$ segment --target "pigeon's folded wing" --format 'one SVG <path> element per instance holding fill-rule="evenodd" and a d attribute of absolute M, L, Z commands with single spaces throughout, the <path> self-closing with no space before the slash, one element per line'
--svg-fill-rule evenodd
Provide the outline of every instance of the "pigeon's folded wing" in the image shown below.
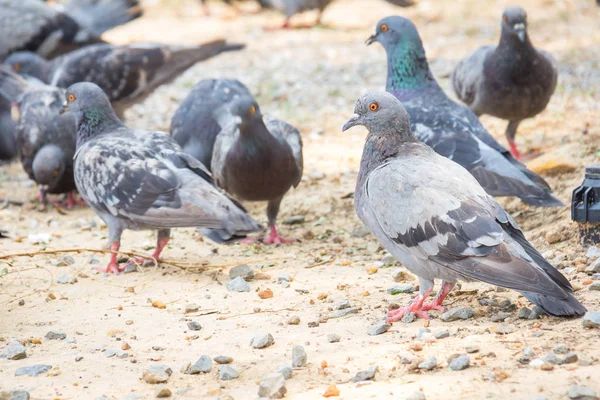
<path fill-rule="evenodd" d="M 294 182 L 294 187 L 297 187 L 300 182 L 303 172 L 303 156 L 302 147 L 303 145 L 301 135 L 298 129 L 286 122 L 267 115 L 263 117 L 266 126 L 270 133 L 279 140 L 285 142 L 290 147 L 298 170 L 298 174 Z"/>
<path fill-rule="evenodd" d="M 472 104 L 475 100 L 476 94 L 484 76 L 483 70 L 486 57 L 495 50 L 495 46 L 485 46 L 480 48 L 468 57 L 460 61 L 456 67 L 452 75 L 452 82 L 454 90 L 458 98 L 468 105 Z"/>

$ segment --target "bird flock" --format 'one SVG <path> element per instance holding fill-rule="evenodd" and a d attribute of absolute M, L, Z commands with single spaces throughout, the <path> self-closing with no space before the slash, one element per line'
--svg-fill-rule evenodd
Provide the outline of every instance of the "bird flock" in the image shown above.
<path fill-rule="evenodd" d="M 122 122 L 123 111 L 196 63 L 227 51 L 241 51 L 245 46 L 218 40 L 199 46 L 172 46 L 146 42 L 120 46 L 101 41 L 102 32 L 141 16 L 138 0 L 71 0 L 60 10 L 37 0 L 0 0 L 0 60 L 0 155 L 4 161 L 19 157 L 26 172 L 39 186 L 40 200 L 46 204 L 48 194 L 65 194 L 67 208 L 79 204 L 74 192 L 108 225 L 111 258 L 103 273 L 119 273 L 127 267 L 116 262 L 123 230 L 157 230 L 157 244 L 151 259 L 158 261 L 174 227 L 194 227 L 216 243 L 260 240 L 247 235 L 268 231 L 261 240 L 267 245 L 294 245 L 295 239 L 279 236 L 277 217 L 285 194 L 300 184 L 303 172 L 302 138 L 299 130 L 287 122 L 264 113 L 247 86 L 237 79 L 204 79 L 196 84 L 179 106 L 171 122 L 170 133 L 131 129 Z M 534 47 L 528 33 L 526 11 L 512 6 L 501 15 L 501 35 L 497 46 L 484 46 L 459 63 L 452 75 L 452 85 L 463 106 L 450 99 L 432 75 L 417 27 L 407 17 L 391 16 L 380 20 L 366 44 L 379 43 L 387 53 L 387 80 L 384 92 L 374 91 L 360 97 L 344 131 L 360 124 L 368 129 L 354 196 L 356 214 L 382 245 L 420 280 L 419 293 L 407 306 L 388 312 L 387 321 L 399 321 L 408 312 L 430 319 L 429 310 L 443 310 L 443 301 L 458 281 L 477 280 L 518 291 L 548 314 L 567 317 L 583 315 L 587 309 L 574 298 L 571 283 L 530 244 L 513 218 L 492 197 L 512 195 L 531 205 L 541 207 L 563 207 L 545 180 L 520 162 L 530 156 L 519 153 L 514 139 L 519 123 L 544 111 L 557 85 L 557 67 L 550 55 Z M 259 4 L 281 11 L 286 18 L 283 28 L 289 28 L 291 16 L 306 9 L 324 10 L 330 0 L 267 0 Z M 507 120 L 508 151 L 492 137 L 477 117 L 483 113 Z M 262 227 L 239 202 L 267 201 L 268 227 Z M 436 279 L 442 282 L 438 294 L 430 300 Z M 389 1 L 404 7 L 411 2 Z M 128 264 L 145 261 L 133 258 Z"/>

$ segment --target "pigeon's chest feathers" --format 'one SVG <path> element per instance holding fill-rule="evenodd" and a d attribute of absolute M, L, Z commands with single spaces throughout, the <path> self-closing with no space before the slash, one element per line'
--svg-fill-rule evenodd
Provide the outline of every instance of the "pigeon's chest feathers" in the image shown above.
<path fill-rule="evenodd" d="M 398 92 L 398 93 L 414 91 L 426 88 L 435 82 L 428 65 L 424 51 L 420 46 L 410 42 L 396 45 L 394 48 L 388 50 L 388 76 L 386 85 L 386 89 L 391 92 Z"/>

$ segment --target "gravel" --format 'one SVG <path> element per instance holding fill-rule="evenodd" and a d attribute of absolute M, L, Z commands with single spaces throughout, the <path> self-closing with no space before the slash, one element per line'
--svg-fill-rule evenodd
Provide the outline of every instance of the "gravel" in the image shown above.
<path fill-rule="evenodd" d="M 336 334 L 328 334 L 327 337 L 327 341 L 330 343 L 336 343 L 340 341 L 341 339 L 340 335 Z"/>
<path fill-rule="evenodd" d="M 353 382 L 358 382 L 370 380 L 374 379 L 375 375 L 378 370 L 378 366 L 374 366 L 372 367 L 371 367 L 367 370 L 357 372 L 355 376 L 352 379 Z"/>
<path fill-rule="evenodd" d="M 340 318 L 346 316 L 350 314 L 358 313 L 359 310 L 356 308 L 351 308 L 353 307 L 341 310 L 334 311 L 326 316 L 330 319 Z"/>
<path fill-rule="evenodd" d="M 532 312 L 532 310 L 526 307 L 523 307 L 519 309 L 517 313 L 517 318 L 522 319 L 529 319 Z"/>
<path fill-rule="evenodd" d="M 222 365 L 219 372 L 219 379 L 225 381 L 233 380 L 238 378 L 239 374 L 236 369 L 229 365 Z"/>
<path fill-rule="evenodd" d="M 287 380 L 291 378 L 293 374 L 293 369 L 291 366 L 287 365 L 283 365 L 279 367 L 276 372 L 283 374 L 284 378 Z"/>
<path fill-rule="evenodd" d="M 556 344 L 553 348 L 553 352 L 557 354 L 566 354 L 568 351 L 568 349 L 566 345 L 561 343 L 562 344 Z"/>
<path fill-rule="evenodd" d="M 229 291 L 234 292 L 248 292 L 251 290 L 250 285 L 241 277 L 239 276 L 226 283 L 226 286 Z"/>
<path fill-rule="evenodd" d="M 307 356 L 306 351 L 305 351 L 303 346 L 298 345 L 294 345 L 292 351 L 292 366 L 295 368 L 300 368 L 305 366 L 307 362 Z"/>
<path fill-rule="evenodd" d="M 332 308 L 335 310 L 342 310 L 346 309 L 351 308 L 351 304 L 350 304 L 349 300 L 343 300 L 341 301 Z"/>
<path fill-rule="evenodd" d="M 198 304 L 194 303 L 190 303 L 185 306 L 185 313 L 193 313 L 198 311 L 200 307 Z"/>
<path fill-rule="evenodd" d="M 173 372 L 167 365 L 161 364 L 154 364 L 149 366 L 143 371 L 142 378 L 146 383 L 154 384 L 167 382 L 169 378 Z"/>
<path fill-rule="evenodd" d="M 190 367 L 186 373 L 193 375 L 201 373 L 209 373 L 212 369 L 212 359 L 207 355 L 202 355 L 194 364 L 190 366 Z"/>
<path fill-rule="evenodd" d="M 278 276 L 278 282 L 289 282 L 291 281 L 291 277 L 289 273 L 287 272 L 280 272 Z"/>
<path fill-rule="evenodd" d="M 301 215 L 297 215 L 299 216 L 293 216 L 285 218 L 282 222 L 283 224 L 288 225 L 292 225 L 301 224 L 305 222 L 305 216 Z"/>
<path fill-rule="evenodd" d="M 442 321 L 446 322 L 450 322 L 458 320 L 466 320 L 471 318 L 475 315 L 475 311 L 469 307 L 463 307 L 459 308 L 455 308 L 448 311 L 440 315 L 439 317 Z"/>
<path fill-rule="evenodd" d="M 11 391 L 0 391 L 0 399 L 3 400 L 29 400 L 30 398 L 29 392 L 28 392 L 24 390 L 13 390 Z"/>
<path fill-rule="evenodd" d="M 39 364 L 38 365 L 34 365 L 25 367 L 18 368 L 15 372 L 15 376 L 21 376 L 26 375 L 32 377 L 34 377 L 48 372 L 52 367 L 51 365 Z"/>
<path fill-rule="evenodd" d="M 579 359 L 577 353 L 573 352 L 568 352 L 561 360 L 560 358 L 559 364 L 569 364 L 577 362 Z"/>
<path fill-rule="evenodd" d="M 270 346 L 274 343 L 274 339 L 272 335 L 269 333 L 258 333 L 251 339 L 250 344 L 253 348 L 260 349 L 265 348 Z"/>
<path fill-rule="evenodd" d="M 495 330 L 496 334 L 503 335 L 511 333 L 515 331 L 516 327 L 515 326 L 511 324 L 501 323 L 496 326 Z"/>
<path fill-rule="evenodd" d="M 299 316 L 295 315 L 289 318 L 287 322 L 288 325 L 299 325 L 301 321 L 300 320 Z"/>
<path fill-rule="evenodd" d="M 391 325 L 386 322 L 385 320 L 380 320 L 382 321 L 379 321 L 374 325 L 370 327 L 367 333 L 372 336 L 378 335 L 382 334 L 386 332 L 390 329 Z"/>
<path fill-rule="evenodd" d="M 46 339 L 53 340 L 63 340 L 65 339 L 67 335 L 64 333 L 59 331 L 53 330 L 54 331 L 49 331 L 45 336 Z"/>
<path fill-rule="evenodd" d="M 59 284 L 73 284 L 77 282 L 78 281 L 76 276 L 68 274 L 62 274 L 56 278 L 56 283 Z"/>
<path fill-rule="evenodd" d="M 598 398 L 595 391 L 585 386 L 573 384 L 569 388 L 567 395 L 569 399 L 580 400 L 597 400 Z"/>
<path fill-rule="evenodd" d="M 254 277 L 254 271 L 250 266 L 246 264 L 242 264 L 237 266 L 230 269 L 229 274 L 230 279 L 234 280 L 235 278 L 240 277 L 245 280 L 252 280 Z"/>
<path fill-rule="evenodd" d="M 447 330 L 443 330 L 441 331 L 437 331 L 434 333 L 434 337 L 437 339 L 439 339 L 446 338 L 450 336 L 450 332 Z"/>
<path fill-rule="evenodd" d="M 193 331 L 198 331 L 202 329 L 202 327 L 200 323 L 196 321 L 191 321 L 187 323 L 188 328 Z"/>
<path fill-rule="evenodd" d="M 218 364 L 229 364 L 233 362 L 233 358 L 228 356 L 218 356 L 214 358 L 214 361 Z"/>
<path fill-rule="evenodd" d="M 403 284 L 398 284 L 393 286 L 386 291 L 388 294 L 393 295 L 404 293 L 405 293 L 409 294 L 414 292 L 415 288 L 413 284 L 411 283 L 405 283 Z"/>
<path fill-rule="evenodd" d="M 583 327 L 588 328 L 600 328 L 600 312 L 598 311 L 588 311 L 585 315 L 582 322 Z"/>
<path fill-rule="evenodd" d="M 258 397 L 265 397 L 271 399 L 280 399 L 284 397 L 287 392 L 285 385 L 285 379 L 284 375 L 278 372 L 276 372 L 263 376 L 260 381 L 259 386 Z"/>
<path fill-rule="evenodd" d="M 169 388 L 165 386 L 160 386 L 162 387 L 157 388 L 155 397 L 158 398 L 167 398 L 171 397 L 172 393 L 170 389 Z"/>
<path fill-rule="evenodd" d="M 19 342 L 16 340 L 12 340 L 10 344 L 0 353 L 0 358 L 3 358 L 11 360 L 18 360 L 26 358 L 27 356 L 25 347 Z"/>
<path fill-rule="evenodd" d="M 417 390 L 406 397 L 405 400 L 426 400 L 424 393 L 419 390 Z"/>
<path fill-rule="evenodd" d="M 468 354 L 463 354 L 453 359 L 449 366 L 450 369 L 456 371 L 464 370 L 470 366 L 470 359 Z"/>
<path fill-rule="evenodd" d="M 433 369 L 436 368 L 437 364 L 437 361 L 435 357 L 432 357 L 418 364 L 418 368 L 422 370 L 428 371 Z"/>

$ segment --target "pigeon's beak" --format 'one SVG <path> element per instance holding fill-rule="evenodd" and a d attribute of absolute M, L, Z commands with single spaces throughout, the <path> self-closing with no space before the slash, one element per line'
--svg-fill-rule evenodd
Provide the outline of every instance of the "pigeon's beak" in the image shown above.
<path fill-rule="evenodd" d="M 517 33 L 517 35 L 521 42 L 524 42 L 525 38 L 525 31 L 523 30 L 518 30 Z"/>
<path fill-rule="evenodd" d="M 361 122 L 360 117 L 357 113 L 353 114 L 351 118 L 343 125 L 342 130 L 343 131 L 345 131 L 357 125 L 361 125 Z"/>
<path fill-rule="evenodd" d="M 365 42 L 366 45 L 370 45 L 374 42 L 377 41 L 377 36 L 375 33 L 368 38 L 367 39 Z"/>
<path fill-rule="evenodd" d="M 11 104 L 10 116 L 12 121 L 18 121 L 20 118 L 20 111 L 19 106 L 17 103 L 13 102 Z"/>
<path fill-rule="evenodd" d="M 68 111 L 68 103 L 66 99 L 63 104 L 62 108 L 59 112 L 60 116 L 61 115 Z"/>
<path fill-rule="evenodd" d="M 516 33 L 518 37 L 521 42 L 524 42 L 526 34 L 525 24 L 523 23 L 518 23 L 513 26 L 513 28 Z"/>

